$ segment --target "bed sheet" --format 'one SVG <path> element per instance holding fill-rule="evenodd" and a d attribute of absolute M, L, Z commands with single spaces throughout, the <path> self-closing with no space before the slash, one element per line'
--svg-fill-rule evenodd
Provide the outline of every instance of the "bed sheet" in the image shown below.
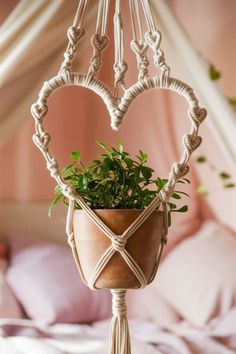
<path fill-rule="evenodd" d="M 60 324 L 49 326 L 27 320 L 0 319 L 0 354 L 97 354 L 106 354 L 108 350 L 109 321 L 97 322 L 90 326 L 84 325 Z M 163 328 L 152 322 L 146 322 L 130 321 L 130 329 L 132 340 L 132 354 L 236 354 L 236 308 L 234 308 L 223 318 L 213 322 L 204 328 L 198 328 L 190 326 L 187 322 L 181 322 L 176 325 Z"/>

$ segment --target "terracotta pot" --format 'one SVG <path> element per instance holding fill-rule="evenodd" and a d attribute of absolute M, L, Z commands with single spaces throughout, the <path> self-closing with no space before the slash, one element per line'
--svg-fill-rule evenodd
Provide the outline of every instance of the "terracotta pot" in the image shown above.
<path fill-rule="evenodd" d="M 111 244 L 110 240 L 95 224 L 86 214 L 83 210 L 74 210 L 73 225 L 77 252 L 80 262 L 84 279 L 88 281 L 98 261 Z M 154 270 L 161 239 L 164 222 L 164 213 L 161 211 L 154 211 L 149 217 L 127 241 L 126 246 L 127 250 L 139 265 L 144 273 L 146 278 L 150 280 Z M 117 289 L 134 289 L 139 287 L 139 282 L 122 257 L 119 252 L 116 252 L 108 263 L 94 285 L 98 288 Z M 106 225 L 116 234 L 122 234 L 143 211 L 135 209 L 98 209 L 94 211 Z"/>

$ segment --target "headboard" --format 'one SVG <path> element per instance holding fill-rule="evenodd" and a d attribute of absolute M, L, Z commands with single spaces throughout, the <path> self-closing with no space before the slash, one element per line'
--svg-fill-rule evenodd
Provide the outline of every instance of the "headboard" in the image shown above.
<path fill-rule="evenodd" d="M 66 213 L 67 211 L 65 207 L 61 205 L 54 209 L 51 219 L 48 216 L 48 209 L 49 203 L 20 203 L 2 202 L 0 206 L 0 239 L 7 239 L 7 235 L 11 233 L 26 234 L 37 238 L 51 240 L 58 242 L 66 242 L 66 233 L 65 229 L 66 219 Z"/>

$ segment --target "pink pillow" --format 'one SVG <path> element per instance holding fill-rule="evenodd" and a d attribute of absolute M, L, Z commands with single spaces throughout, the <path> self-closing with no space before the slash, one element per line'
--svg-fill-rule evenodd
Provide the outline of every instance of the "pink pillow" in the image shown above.
<path fill-rule="evenodd" d="M 182 316 L 188 320 L 194 325 L 201 326 L 205 324 L 210 320 L 226 313 L 232 306 L 236 305 L 236 238 L 234 234 L 226 228 L 213 222 L 207 222 L 195 236 L 180 243 L 164 260 L 159 269 L 155 285 L 161 294 L 175 309 Z"/>
<path fill-rule="evenodd" d="M 20 241 L 11 237 L 10 241 L 12 244 L 12 255 L 11 266 L 7 272 L 7 280 L 9 284 L 30 318 L 41 321 L 48 324 L 55 323 L 88 323 L 109 317 L 111 313 L 111 297 L 109 291 L 92 291 L 85 286 L 82 282 L 72 256 L 69 246 L 41 243 L 30 246 L 28 242 Z M 19 247 L 19 252 L 17 249 L 17 244 Z"/>
<path fill-rule="evenodd" d="M 19 303 L 18 304 L 17 300 L 6 282 L 5 275 L 6 270 L 8 265 L 6 260 L 2 258 L 0 258 L 0 318 L 15 318 L 19 319 L 24 317 L 24 315 Z"/>

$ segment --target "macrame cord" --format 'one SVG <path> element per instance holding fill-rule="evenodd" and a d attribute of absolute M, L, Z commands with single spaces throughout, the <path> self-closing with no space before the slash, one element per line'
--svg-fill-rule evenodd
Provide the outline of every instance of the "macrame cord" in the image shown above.
<path fill-rule="evenodd" d="M 99 0 L 96 30 L 91 39 L 93 53 L 87 74 L 83 74 L 72 72 L 72 63 L 75 58 L 79 44 L 85 34 L 83 23 L 88 0 L 80 0 L 73 24 L 67 31 L 68 45 L 64 54 L 64 60 L 57 75 L 44 83 L 39 95 L 37 102 L 32 105 L 31 111 L 35 121 L 35 128 L 36 132 L 33 136 L 33 141 L 41 151 L 46 161 L 48 170 L 62 190 L 64 195 L 69 201 L 66 230 L 73 255 L 83 281 L 92 289 L 96 289 L 96 282 L 103 270 L 116 252 L 120 254 L 137 279 L 141 289 L 151 282 L 156 274 L 164 246 L 167 241 L 167 204 L 173 193 L 176 182 L 187 174 L 189 170 L 188 161 L 193 151 L 199 147 L 202 139 L 198 134 L 199 126 L 206 117 L 206 110 L 199 107 L 198 101 L 192 89 L 186 84 L 170 76 L 170 70 L 165 61 L 164 53 L 160 47 L 161 39 L 161 33 L 157 31 L 148 0 L 129 0 L 131 25 L 133 38 L 131 42 L 131 47 L 136 56 L 138 73 L 138 81 L 127 89 L 125 82 L 125 76 L 128 66 L 124 59 L 124 36 L 120 0 L 116 0 L 114 23 L 115 62 L 114 65 L 115 79 L 113 92 L 102 82 L 96 78 L 102 66 L 102 53 L 107 48 L 109 41 L 107 34 L 107 22 L 109 6 L 109 0 Z M 177 92 L 187 100 L 189 106 L 188 114 L 191 124 L 190 133 L 183 135 L 183 154 L 179 161 L 172 164 L 166 185 L 149 205 L 125 231 L 122 235 L 117 235 L 105 225 L 96 214 L 75 191 L 72 185 L 61 176 L 58 162 L 49 150 L 50 134 L 44 130 L 43 120 L 48 110 L 47 102 L 52 93 L 62 87 L 72 84 L 90 89 L 100 96 L 106 105 L 111 118 L 111 127 L 117 131 L 128 109 L 135 98 L 144 92 L 155 88 L 166 89 Z M 75 201 L 79 205 L 100 230 L 110 239 L 111 243 L 98 262 L 88 282 L 86 280 L 81 267 L 76 247 L 73 229 L 73 216 Z M 126 249 L 126 242 L 134 233 L 161 204 L 164 214 L 164 223 L 163 232 L 159 249 L 157 253 L 156 262 L 151 278 L 147 280 L 139 265 Z M 110 345 L 109 354 L 131 354 L 129 329 L 126 314 L 125 295 L 127 289 L 113 289 L 113 316 L 110 333 Z M 149 62 L 147 56 L 148 50 L 152 51 L 155 66 L 160 69 L 160 74 L 150 78 L 148 71 Z M 143 30 L 143 17 L 146 23 L 147 29 L 145 34 Z M 121 96 L 120 89 L 124 90 Z M 140 7 L 142 8 L 142 19 Z"/>

